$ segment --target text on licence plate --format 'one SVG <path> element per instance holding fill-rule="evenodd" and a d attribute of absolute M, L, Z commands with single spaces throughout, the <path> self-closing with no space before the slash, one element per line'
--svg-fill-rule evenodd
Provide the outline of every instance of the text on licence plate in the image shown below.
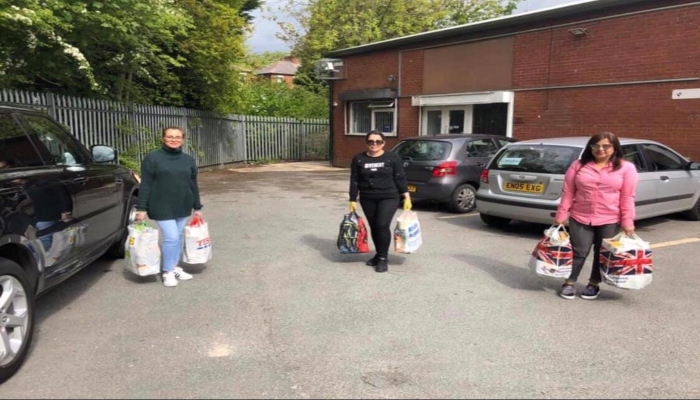
<path fill-rule="evenodd" d="M 544 193 L 544 185 L 541 183 L 531 183 L 509 182 L 505 182 L 505 190 L 510 191 L 514 191 L 532 193 Z"/>
<path fill-rule="evenodd" d="M 416 192 L 416 186 L 412 185 L 408 185 L 408 192 L 412 192 L 410 193 Z"/>

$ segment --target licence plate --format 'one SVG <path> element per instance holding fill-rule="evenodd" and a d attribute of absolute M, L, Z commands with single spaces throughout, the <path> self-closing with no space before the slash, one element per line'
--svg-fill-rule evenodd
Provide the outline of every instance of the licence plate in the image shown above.
<path fill-rule="evenodd" d="M 504 189 L 508 191 L 531 193 L 543 194 L 544 190 L 544 186 L 543 183 L 528 183 L 512 182 L 506 181 Z"/>
<path fill-rule="evenodd" d="M 412 185 L 408 185 L 408 192 L 415 193 L 417 189 L 416 186 Z"/>

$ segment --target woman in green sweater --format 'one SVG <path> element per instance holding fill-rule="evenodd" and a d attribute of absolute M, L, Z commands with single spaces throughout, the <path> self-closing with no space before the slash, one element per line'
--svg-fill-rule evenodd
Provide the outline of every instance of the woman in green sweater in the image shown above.
<path fill-rule="evenodd" d="M 141 170 L 141 183 L 139 191 L 136 221 L 143 221 L 147 215 L 159 225 L 163 240 L 162 258 L 163 262 L 163 284 L 169 287 L 177 286 L 178 280 L 189 280 L 193 277 L 177 265 L 180 259 L 183 243 L 184 226 L 188 217 L 192 214 L 196 218 L 202 218 L 200 197 L 197 181 L 197 169 L 195 161 L 190 155 L 182 152 L 184 133 L 182 129 L 177 127 L 168 127 L 163 129 L 162 137 L 163 145 L 160 149 L 147 154 L 143 160 Z"/>

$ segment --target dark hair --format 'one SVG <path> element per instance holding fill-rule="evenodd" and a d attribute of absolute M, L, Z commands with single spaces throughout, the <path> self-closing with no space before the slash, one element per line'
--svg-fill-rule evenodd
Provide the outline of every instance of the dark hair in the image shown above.
<path fill-rule="evenodd" d="M 591 137 L 586 145 L 580 159 L 580 164 L 583 165 L 594 160 L 593 151 L 592 153 L 591 145 L 596 144 L 602 140 L 606 139 L 610 141 L 613 147 L 614 152 L 610 159 L 613 165 L 613 170 L 618 170 L 621 166 L 621 161 L 624 155 L 619 140 L 616 135 L 610 132 L 602 132 Z"/>
<path fill-rule="evenodd" d="M 169 126 L 162 129 L 162 137 L 165 137 L 168 130 L 177 130 L 181 132 L 184 139 L 185 134 L 184 130 L 181 128 L 177 126 Z"/>
<path fill-rule="evenodd" d="M 383 133 L 379 131 L 375 130 L 371 130 L 370 132 L 366 134 L 365 139 L 365 141 L 369 140 L 369 137 L 372 135 L 379 135 L 383 141 L 384 139 L 385 141 L 385 137 Z"/>

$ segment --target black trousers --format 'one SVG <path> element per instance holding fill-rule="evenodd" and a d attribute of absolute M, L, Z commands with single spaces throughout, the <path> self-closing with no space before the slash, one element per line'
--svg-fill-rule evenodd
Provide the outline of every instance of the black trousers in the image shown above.
<path fill-rule="evenodd" d="M 377 255 L 383 258 L 387 258 L 392 237 L 391 226 L 392 220 L 399 205 L 400 198 L 398 197 L 382 199 L 360 198 L 360 204 L 365 215 L 370 231 Z"/>
<path fill-rule="evenodd" d="M 574 252 L 572 271 L 567 281 L 570 282 L 576 282 L 580 274 L 588 254 L 589 254 L 592 245 L 594 249 L 594 256 L 592 269 L 590 277 L 590 282 L 595 283 L 600 283 L 602 279 L 599 260 L 600 249 L 604 238 L 609 238 L 614 236 L 620 232 L 620 225 L 616 223 L 597 226 L 585 225 L 580 223 L 571 217 L 569 223 L 570 240 Z"/>

